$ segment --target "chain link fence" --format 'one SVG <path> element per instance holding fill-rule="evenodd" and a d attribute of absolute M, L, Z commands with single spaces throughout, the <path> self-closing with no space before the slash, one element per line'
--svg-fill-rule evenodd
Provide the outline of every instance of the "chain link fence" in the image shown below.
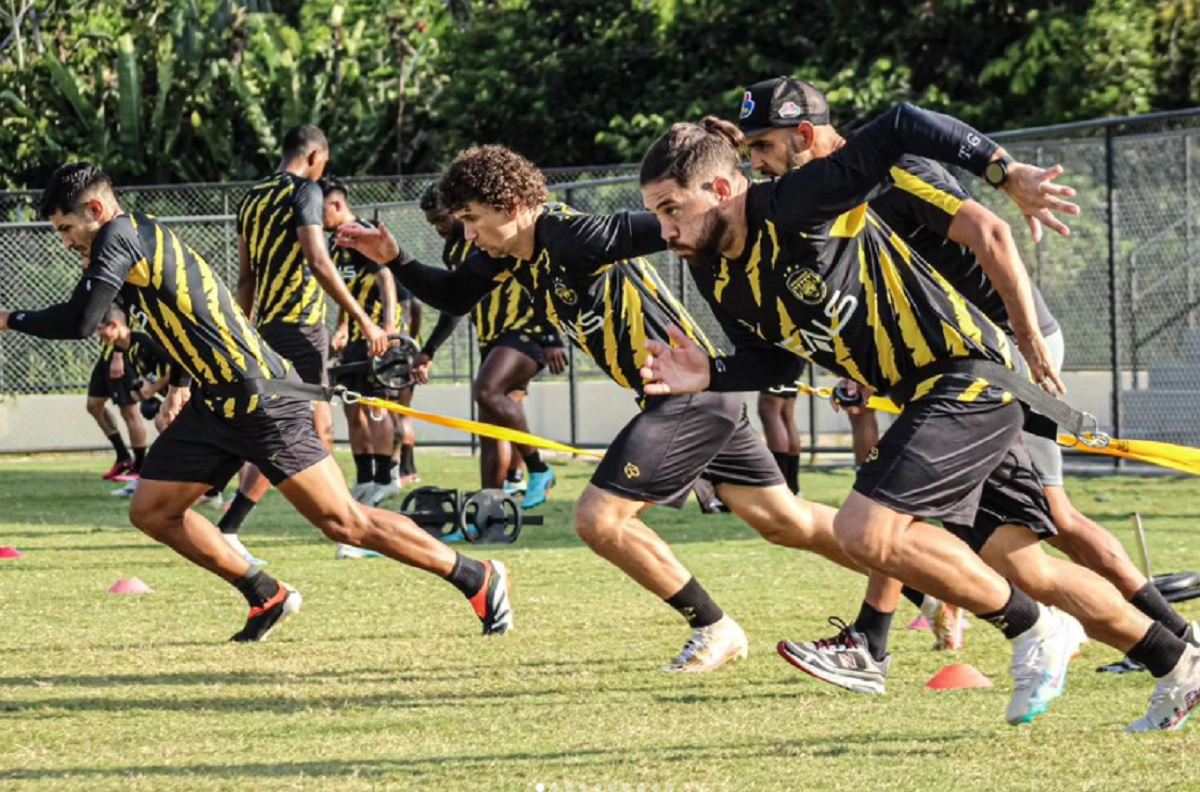
<path fill-rule="evenodd" d="M 1046 165 L 1061 163 L 1068 170 L 1062 180 L 1077 188 L 1081 214 L 1070 220 L 1072 235 L 1034 245 L 1015 210 L 1004 197 L 970 176 L 963 180 L 978 198 L 1013 224 L 1024 261 L 1062 326 L 1067 343 L 1066 369 L 1075 374 L 1071 401 L 1095 413 L 1116 435 L 1200 445 L 1200 299 L 1200 139 L 1200 112 L 1196 110 L 1004 133 L 995 136 L 1020 160 Z M 35 307 L 64 299 L 79 275 L 78 257 L 65 251 L 47 224 L 30 221 L 36 193 L 0 193 L 0 244 L 0 306 Z M 219 184 L 133 188 L 122 191 L 125 207 L 162 216 L 232 284 L 237 274 L 236 231 L 232 218 L 247 184 Z M 0 394 L 79 392 L 85 387 L 99 348 L 94 344 L 39 341 L 15 333 L 0 335 Z M 442 243 L 419 210 L 418 198 L 436 176 L 351 179 L 351 199 L 361 216 L 386 222 L 407 249 L 427 263 L 440 263 Z M 547 171 L 554 198 L 585 212 L 607 213 L 641 206 L 635 165 Z M 702 298 L 694 292 L 680 261 L 667 253 L 652 258 L 663 277 L 717 346 L 728 346 Z M 479 361 L 466 321 L 438 355 L 433 375 L 444 381 L 467 382 Z M 573 378 L 603 376 L 580 354 L 573 359 Z M 436 320 L 436 312 L 426 308 L 421 325 L 426 334 Z"/>

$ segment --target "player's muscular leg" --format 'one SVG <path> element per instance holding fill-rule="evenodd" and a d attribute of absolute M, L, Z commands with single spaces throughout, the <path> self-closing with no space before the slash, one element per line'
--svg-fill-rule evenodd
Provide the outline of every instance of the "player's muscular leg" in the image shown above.
<path fill-rule="evenodd" d="M 210 488 L 207 483 L 184 483 L 142 479 L 130 502 L 130 522 L 149 537 L 169 546 L 185 558 L 228 581 L 233 581 L 243 576 L 249 568 L 249 563 L 224 540 L 216 527 L 203 516 L 189 507 Z"/>
<path fill-rule="evenodd" d="M 1129 599 L 1139 592 L 1147 583 L 1147 578 L 1134 564 L 1120 541 L 1111 533 L 1082 514 L 1074 507 L 1061 486 L 1047 486 L 1045 492 L 1051 508 L 1051 516 L 1060 534 L 1049 542 L 1078 564 L 1094 571 L 1114 584 L 1123 597 Z"/>
<path fill-rule="evenodd" d="M 368 424 L 368 415 L 366 409 L 358 404 L 344 404 L 344 412 L 347 423 L 350 446 L 353 454 L 373 454 L 373 437 Z"/>
<path fill-rule="evenodd" d="M 719 483 L 715 490 L 732 512 L 752 527 L 768 541 L 787 547 L 812 551 L 836 563 L 860 573 L 864 572 L 863 567 L 851 559 L 840 546 L 833 530 L 835 510 L 827 506 L 796 498 L 785 486 L 753 487 Z"/>
<path fill-rule="evenodd" d="M 313 403 L 313 423 L 319 437 L 326 449 L 332 452 L 334 439 L 332 408 L 328 402 L 319 401 Z"/>
<path fill-rule="evenodd" d="M 915 520 L 875 502 L 853 490 L 838 511 L 834 521 L 834 530 L 840 544 L 849 556 L 864 566 L 902 580 L 917 589 L 945 601 L 959 604 L 974 613 L 991 613 L 1001 610 L 1009 600 L 1010 586 L 999 574 L 987 567 L 968 545 L 941 528 Z"/>
<path fill-rule="evenodd" d="M 856 465 L 860 465 L 864 463 L 872 448 L 878 444 L 880 435 L 877 419 L 873 410 L 862 410 L 849 414 L 852 432 L 852 441 Z"/>
<path fill-rule="evenodd" d="M 1113 585 L 1089 570 L 1045 554 L 1035 534 L 1021 526 L 1007 525 L 997 529 L 980 553 L 988 563 L 1034 599 L 1055 606 L 1077 618 L 1090 636 L 1126 653 L 1140 641 L 1152 624 L 1151 620 L 1126 601 Z"/>
<path fill-rule="evenodd" d="M 281 483 L 277 488 L 304 517 L 333 541 L 369 549 L 409 565 L 445 577 L 452 570 L 456 555 L 454 551 L 416 525 L 413 521 L 394 512 L 364 506 L 353 501 L 340 470 L 331 455 Z"/>
<path fill-rule="evenodd" d="M 473 395 L 481 410 L 490 415 L 496 424 L 528 433 L 528 424 L 522 404 L 509 396 L 512 392 L 523 388 L 538 371 L 538 362 L 522 353 L 508 347 L 497 347 L 490 352 L 480 368 L 473 385 Z M 534 449 L 525 446 L 517 446 L 516 450 L 524 457 Z"/>
<path fill-rule="evenodd" d="M 87 410 L 107 437 L 118 431 L 117 426 L 111 412 L 107 409 L 108 397 L 88 397 L 86 404 Z"/>
<path fill-rule="evenodd" d="M 765 441 L 769 450 L 774 453 L 789 453 L 791 447 L 783 412 L 789 400 L 760 392 L 757 402 L 757 410 L 763 429 Z"/>
<path fill-rule="evenodd" d="M 145 448 L 147 444 L 147 434 L 145 422 L 141 415 L 139 406 L 134 404 L 120 407 L 120 411 L 127 428 L 129 437 L 129 444 L 131 448 Z"/>
<path fill-rule="evenodd" d="M 638 518 L 639 513 L 647 507 L 646 503 L 623 498 L 590 484 L 576 503 L 574 515 L 576 532 L 593 551 L 615 565 L 645 588 L 662 599 L 666 599 L 678 593 L 691 578 L 691 574 L 676 558 L 667 543 Z"/>

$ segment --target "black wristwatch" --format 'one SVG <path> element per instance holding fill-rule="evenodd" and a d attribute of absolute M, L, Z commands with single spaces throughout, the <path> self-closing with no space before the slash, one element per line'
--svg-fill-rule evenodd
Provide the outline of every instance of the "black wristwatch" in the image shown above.
<path fill-rule="evenodd" d="M 999 159 L 989 162 L 985 168 L 983 175 L 984 180 L 994 188 L 1000 188 L 1005 184 L 1008 178 L 1008 167 L 1014 163 L 1016 159 L 1006 154 Z"/>

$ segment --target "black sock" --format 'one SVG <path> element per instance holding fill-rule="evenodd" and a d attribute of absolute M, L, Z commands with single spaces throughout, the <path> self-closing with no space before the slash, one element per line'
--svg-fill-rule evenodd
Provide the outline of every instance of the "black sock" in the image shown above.
<path fill-rule="evenodd" d="M 1147 582 L 1129 601 L 1132 605 L 1155 621 L 1161 624 L 1174 635 L 1182 638 L 1188 630 L 1189 624 L 1172 607 L 1152 582 Z"/>
<path fill-rule="evenodd" d="M 133 472 L 140 473 L 140 471 L 144 462 L 147 450 L 145 447 L 132 447 L 133 457 Z"/>
<path fill-rule="evenodd" d="M 211 498 L 216 497 L 222 494 L 222 490 L 216 487 L 211 488 L 205 492 L 204 497 Z"/>
<path fill-rule="evenodd" d="M 782 475 L 787 479 L 789 472 L 789 462 L 790 456 L 785 452 L 776 452 L 772 451 L 771 454 L 775 461 Z"/>
<path fill-rule="evenodd" d="M 545 462 L 541 459 L 539 451 L 535 450 L 528 455 L 524 457 L 526 468 L 530 473 L 544 473 L 549 469 Z"/>
<path fill-rule="evenodd" d="M 1146 667 L 1154 678 L 1161 678 L 1175 668 L 1186 648 L 1186 644 L 1161 624 L 1155 621 L 1144 637 L 1129 651 L 1128 657 Z"/>
<path fill-rule="evenodd" d="M 276 580 L 264 572 L 257 566 L 251 566 L 245 575 L 232 583 L 243 594 L 251 608 L 262 606 L 279 592 L 280 587 Z"/>
<path fill-rule="evenodd" d="M 228 510 L 222 516 L 218 524 L 219 531 L 224 534 L 237 534 L 243 522 L 257 504 L 247 496 L 239 490 L 235 495 Z"/>
<path fill-rule="evenodd" d="M 888 633 L 890 629 L 894 612 L 885 613 L 877 610 L 864 600 L 853 626 L 866 640 L 872 657 L 877 661 L 882 661 L 887 655 Z"/>
<path fill-rule="evenodd" d="M 1036 602 L 1013 585 L 1008 601 L 1002 609 L 992 613 L 976 615 L 1001 630 L 1006 638 L 1011 640 L 1031 628 L 1037 623 L 1040 613 Z"/>
<path fill-rule="evenodd" d="M 110 443 L 113 447 L 117 457 L 117 461 L 124 461 L 130 459 L 130 454 L 119 431 L 107 436 Z"/>
<path fill-rule="evenodd" d="M 908 586 L 904 586 L 902 589 L 903 596 L 920 609 L 926 595 Z"/>
<path fill-rule="evenodd" d="M 373 481 L 373 456 L 366 454 L 362 454 L 354 453 L 353 458 L 355 468 L 356 484 L 361 485 Z"/>
<path fill-rule="evenodd" d="M 414 451 L 414 446 L 405 444 L 401 448 L 400 471 L 402 475 L 414 475 L 417 471 L 415 466 Z"/>
<path fill-rule="evenodd" d="M 800 464 L 799 455 L 788 455 L 784 477 L 789 490 L 794 494 L 798 494 L 800 490 L 798 480 L 799 470 Z"/>
<path fill-rule="evenodd" d="M 513 468 L 510 468 L 507 474 L 507 481 L 514 483 L 519 483 L 523 478 L 523 470 L 517 466 Z"/>
<path fill-rule="evenodd" d="M 690 627 L 697 628 L 706 627 L 719 621 L 724 615 L 722 610 L 712 599 L 706 591 L 693 576 L 681 590 L 664 601 L 678 611 L 688 622 Z"/>
<path fill-rule="evenodd" d="M 378 484 L 386 485 L 391 483 L 392 479 L 391 474 L 391 462 L 390 455 L 383 454 L 371 455 L 374 472 L 373 481 Z"/>
<path fill-rule="evenodd" d="M 446 580 L 456 587 L 465 596 L 469 598 L 480 592 L 486 580 L 486 569 L 482 563 L 472 558 L 456 553 L 456 560 L 450 573 Z"/>

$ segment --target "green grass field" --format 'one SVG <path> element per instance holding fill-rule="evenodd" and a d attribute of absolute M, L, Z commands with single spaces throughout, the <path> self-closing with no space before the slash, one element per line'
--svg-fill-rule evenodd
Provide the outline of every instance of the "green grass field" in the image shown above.
<path fill-rule="evenodd" d="M 1200 722 L 1179 734 L 1126 737 L 1121 727 L 1142 714 L 1152 685 L 1146 675 L 1116 677 L 1092 671 L 1118 654 L 1097 644 L 1073 664 L 1066 696 L 1032 726 L 1013 729 L 1002 720 L 1010 689 L 1007 643 L 983 624 L 968 632 L 968 650 L 953 656 L 930 652 L 928 634 L 903 629 L 916 611 L 904 603 L 891 641 L 895 657 L 885 697 L 862 697 L 825 686 L 790 668 L 773 651 L 778 639 L 823 637 L 828 615 L 855 616 L 863 582 L 812 555 L 769 546 L 731 517 L 701 517 L 693 502 L 681 513 L 655 509 L 647 517 L 752 639 L 750 660 L 704 676 L 667 676 L 657 669 L 681 647 L 688 630 L 673 612 L 581 546 L 570 527 L 571 501 L 591 475 L 587 463 L 563 464 L 544 527 L 530 527 L 516 546 L 475 548 L 510 564 L 517 623 L 510 635 L 483 640 L 469 607 L 449 585 L 384 560 L 333 561 L 333 547 L 273 493 L 250 521 L 244 541 L 305 596 L 305 610 L 260 646 L 225 643 L 245 617 L 237 592 L 134 531 L 98 473 L 108 467 L 105 455 L 0 459 L 0 545 L 16 545 L 27 557 L 0 561 L 0 790 L 332 789 L 695 790 L 708 789 L 869 790 L 1075 790 L 1200 789 Z M 1142 512 L 1158 572 L 1200 567 L 1200 481 L 1094 477 L 1068 483 L 1078 506 L 1132 544 L 1129 514 Z M 466 456 L 424 452 L 418 458 L 425 484 L 473 488 L 475 462 Z M 932 692 L 922 685 L 942 665 L 960 660 L 974 664 L 997 684 L 990 690 Z M 805 473 L 801 481 L 809 497 L 836 504 L 850 486 L 849 473 Z M 106 595 L 110 583 L 136 575 L 156 590 L 141 597 Z M 1200 617 L 1198 601 L 1181 606 L 1188 618 Z"/>

